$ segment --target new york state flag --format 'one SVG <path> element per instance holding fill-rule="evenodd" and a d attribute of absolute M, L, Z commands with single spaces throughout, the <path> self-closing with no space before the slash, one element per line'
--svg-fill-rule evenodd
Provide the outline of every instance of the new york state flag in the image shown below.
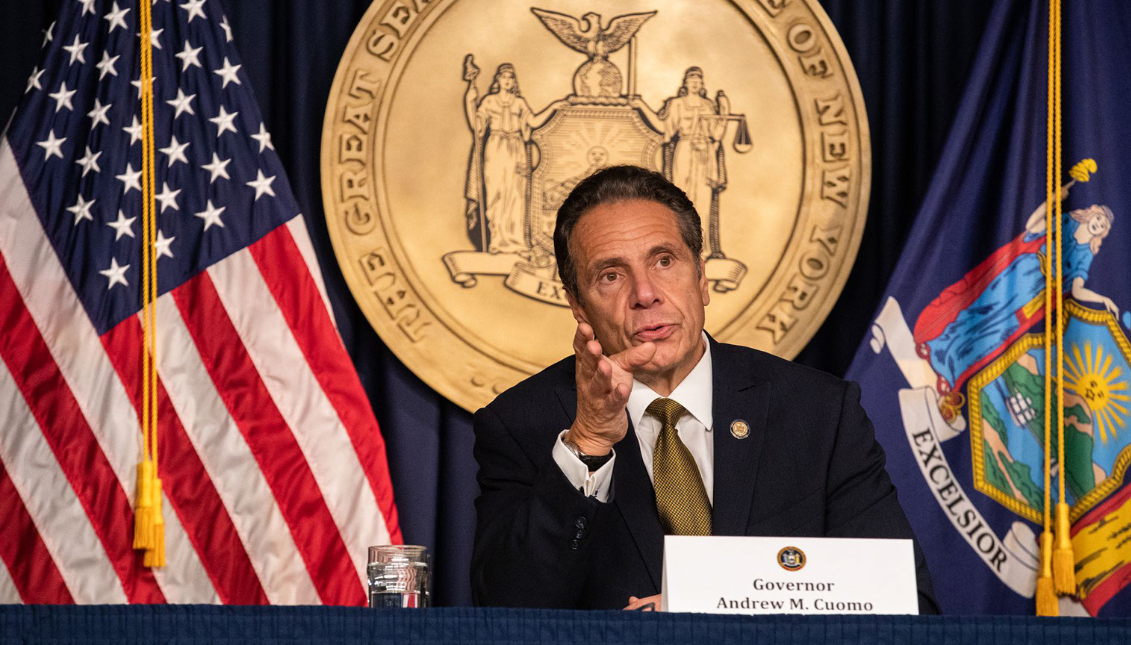
<path fill-rule="evenodd" d="M 1045 500 L 1044 451 L 1051 451 L 1051 504 L 1058 504 L 1061 477 L 1071 523 L 1076 593 L 1060 599 L 1060 614 L 1131 615 L 1131 401 L 1131 114 L 1131 43 L 1131 14 L 1121 0 L 1064 3 L 1062 18 L 1063 166 L 1059 203 L 1045 203 L 1049 4 L 1027 0 L 999 0 L 994 8 L 943 156 L 872 326 L 847 374 L 862 385 L 864 404 L 875 423 L 903 504 L 926 554 L 940 603 L 945 613 L 1033 613 Z M 1061 220 L 1062 307 L 1051 312 L 1063 322 L 1063 371 L 1053 355 L 1051 396 L 1045 395 L 1045 277 L 1049 264 L 1047 221 Z M 1045 445 L 1045 401 L 1053 405 L 1050 446 Z M 1063 415 L 1063 464 L 1058 456 L 1057 415 Z M 1064 399 L 1056 398 L 1056 382 L 1063 384 Z"/>

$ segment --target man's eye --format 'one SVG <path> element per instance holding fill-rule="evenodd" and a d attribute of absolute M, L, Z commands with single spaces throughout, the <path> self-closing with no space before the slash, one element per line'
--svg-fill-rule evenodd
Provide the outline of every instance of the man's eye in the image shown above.
<path fill-rule="evenodd" d="M 672 263 L 672 258 L 668 256 L 660 257 L 658 264 L 662 267 L 669 267 Z"/>
<path fill-rule="evenodd" d="M 601 279 L 606 282 L 611 282 L 616 281 L 617 277 L 616 273 L 612 272 L 609 272 L 602 275 Z"/>

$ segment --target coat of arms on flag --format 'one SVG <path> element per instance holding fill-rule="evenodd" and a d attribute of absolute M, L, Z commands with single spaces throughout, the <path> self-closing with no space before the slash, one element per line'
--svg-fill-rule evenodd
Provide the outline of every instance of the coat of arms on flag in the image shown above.
<path fill-rule="evenodd" d="M 1039 536 L 1055 506 L 1064 503 L 1067 517 L 1062 546 L 1072 551 L 1060 612 L 1126 613 L 1131 596 L 1131 488 L 1125 474 L 1131 461 L 1131 312 L 1131 283 L 1125 277 L 1131 232 L 1120 220 L 1131 202 L 1125 176 L 1129 135 L 1109 117 L 1129 105 L 1104 78 L 1115 78 L 1131 59 L 1131 49 L 1122 44 L 1098 57 L 1092 48 L 1110 28 L 1103 15 L 1119 10 L 1115 3 L 1066 7 L 1062 19 L 1065 103 L 1063 156 L 1079 158 L 1043 202 L 1041 184 L 1054 173 L 1041 154 L 1053 131 L 1045 117 L 1047 64 L 1048 4 L 1001 0 L 995 8 L 946 150 L 874 325 L 848 373 L 863 384 L 865 405 L 876 424 L 905 508 L 924 547 L 944 611 L 967 613 L 1029 613 L 1043 569 Z M 1059 254 L 1049 252 L 1050 227 L 1059 231 Z M 1059 351 L 1046 350 L 1046 332 L 1061 339 Z M 1047 288 L 1055 274 L 1059 288 Z"/>

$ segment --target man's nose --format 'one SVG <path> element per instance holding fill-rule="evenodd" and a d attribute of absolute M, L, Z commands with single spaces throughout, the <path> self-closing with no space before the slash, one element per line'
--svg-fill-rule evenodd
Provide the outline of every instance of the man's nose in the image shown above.
<path fill-rule="evenodd" d="M 646 271 L 634 277 L 632 288 L 632 297 L 631 306 L 634 308 L 647 308 L 659 302 L 660 300 L 660 293 L 656 286 Z"/>

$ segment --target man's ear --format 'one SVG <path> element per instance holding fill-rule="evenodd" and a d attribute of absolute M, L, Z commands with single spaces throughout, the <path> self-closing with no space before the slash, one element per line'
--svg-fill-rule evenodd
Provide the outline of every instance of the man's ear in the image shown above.
<path fill-rule="evenodd" d="M 578 323 L 583 323 L 590 324 L 585 313 L 576 296 L 568 290 L 564 290 L 572 315 Z"/>
<path fill-rule="evenodd" d="M 705 306 L 709 304 L 710 300 L 709 289 L 709 285 L 705 269 L 705 260 L 701 257 L 699 260 L 699 287 L 700 285 L 702 304 Z"/>

